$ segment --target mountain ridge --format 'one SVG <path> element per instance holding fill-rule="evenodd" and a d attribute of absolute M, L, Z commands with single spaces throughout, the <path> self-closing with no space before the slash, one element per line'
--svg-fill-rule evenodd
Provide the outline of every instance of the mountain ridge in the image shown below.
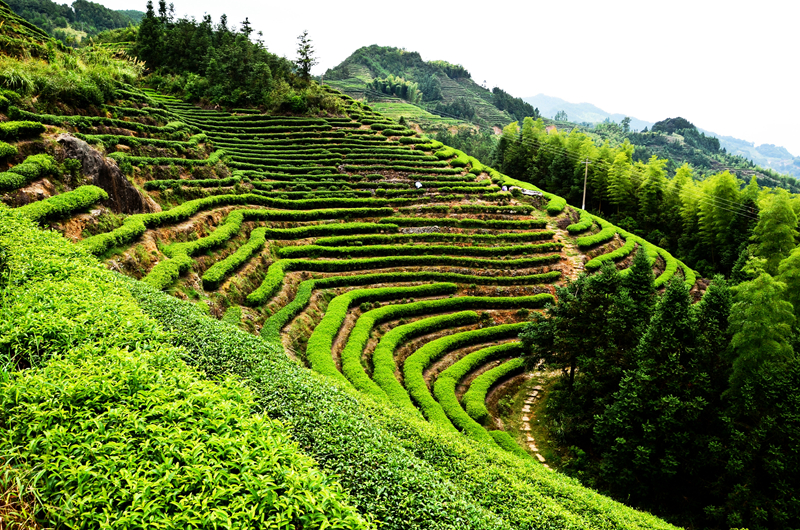
<path fill-rule="evenodd" d="M 787 173 L 796 177 L 800 177 L 800 156 L 793 155 L 786 148 L 769 144 L 757 145 L 753 142 L 718 133 L 698 127 L 698 131 L 718 139 L 720 143 L 720 147 L 725 149 L 727 153 L 741 156 L 763 167 L 772 169 L 782 173 Z M 640 119 L 620 113 L 610 113 L 589 102 L 571 103 L 561 98 L 540 93 L 535 96 L 523 97 L 522 99 L 537 107 L 543 116 L 553 118 L 558 111 L 565 111 L 569 121 L 577 123 L 590 123 L 595 124 L 608 120 L 619 123 L 626 117 L 631 117 L 630 127 L 634 130 L 642 131 L 645 127 L 649 129 L 656 123 Z"/>

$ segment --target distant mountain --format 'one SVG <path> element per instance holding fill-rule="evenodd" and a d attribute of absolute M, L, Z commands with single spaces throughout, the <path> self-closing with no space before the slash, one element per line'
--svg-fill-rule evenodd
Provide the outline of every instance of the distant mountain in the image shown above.
<path fill-rule="evenodd" d="M 762 167 L 772 169 L 780 173 L 789 174 L 800 178 L 800 157 L 793 156 L 786 148 L 769 144 L 764 144 L 757 146 L 752 142 L 718 134 L 701 129 L 697 129 L 709 136 L 713 136 L 719 139 L 721 148 L 725 149 L 729 154 L 738 155 L 750 160 Z"/>
<path fill-rule="evenodd" d="M 607 119 L 618 123 L 627 116 L 626 115 L 617 113 L 613 114 L 607 112 L 590 103 L 570 103 L 560 98 L 549 96 L 543 94 L 539 94 L 531 97 L 523 97 L 522 99 L 538 109 L 543 117 L 552 118 L 560 111 L 566 112 L 569 121 L 576 123 L 598 123 Z M 640 131 L 647 127 L 652 127 L 653 123 L 631 117 L 631 129 Z"/>
<path fill-rule="evenodd" d="M 424 61 L 419 53 L 398 48 L 372 45 L 357 50 L 341 63 L 325 73 L 324 80 L 327 84 L 356 98 L 366 97 L 372 100 L 400 99 L 434 113 L 484 126 L 502 127 L 513 121 L 522 121 L 526 116 L 539 117 L 538 110 L 520 98 L 514 97 L 497 87 L 491 90 L 476 83 L 464 67 L 443 61 Z"/>
<path fill-rule="evenodd" d="M 698 127 L 698 131 L 719 140 L 720 148 L 724 150 L 729 154 L 742 156 L 760 166 L 771 169 L 781 173 L 800 177 L 800 157 L 793 156 L 786 148 L 769 144 L 757 146 L 752 142 L 718 134 Z M 538 108 L 543 117 L 553 118 L 560 110 L 566 112 L 568 121 L 575 123 L 598 123 L 608 120 L 618 123 L 627 116 L 619 113 L 611 114 L 590 103 L 571 103 L 560 98 L 540 94 L 536 96 L 521 98 L 525 101 Z M 635 131 L 643 131 L 645 127 L 652 129 L 654 123 L 631 117 L 631 129 Z"/>

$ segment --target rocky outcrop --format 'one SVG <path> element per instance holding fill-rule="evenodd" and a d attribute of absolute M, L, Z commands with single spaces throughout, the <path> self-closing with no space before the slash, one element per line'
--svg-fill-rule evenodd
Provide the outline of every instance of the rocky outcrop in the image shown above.
<path fill-rule="evenodd" d="M 119 168 L 115 161 L 105 157 L 87 143 L 68 134 L 61 134 L 56 138 L 64 150 L 65 157 L 78 160 L 82 163 L 82 174 L 89 179 L 93 185 L 100 187 L 108 193 L 109 197 L 103 204 L 117 213 L 150 213 L 162 210 L 147 194 L 139 191 L 125 176 Z"/>

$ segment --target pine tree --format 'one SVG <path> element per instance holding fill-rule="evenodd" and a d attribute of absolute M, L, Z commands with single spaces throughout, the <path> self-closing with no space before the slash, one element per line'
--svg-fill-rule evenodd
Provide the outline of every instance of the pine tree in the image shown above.
<path fill-rule="evenodd" d="M 314 55 L 314 49 L 308 36 L 308 32 L 306 29 L 298 38 L 298 47 L 297 52 L 298 56 L 295 62 L 299 73 L 302 78 L 306 80 L 310 79 L 310 74 L 311 68 L 317 64 L 318 62 Z"/>
<path fill-rule="evenodd" d="M 146 62 L 149 68 L 154 69 L 161 65 L 162 56 L 161 52 L 162 46 L 162 24 L 159 18 L 155 16 L 152 0 L 148 0 L 146 13 L 141 22 L 139 30 L 137 34 L 136 49 L 137 56 Z"/>

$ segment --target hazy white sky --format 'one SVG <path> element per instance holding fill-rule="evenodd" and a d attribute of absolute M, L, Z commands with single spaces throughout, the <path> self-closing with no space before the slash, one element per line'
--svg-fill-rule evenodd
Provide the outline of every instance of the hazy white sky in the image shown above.
<path fill-rule="evenodd" d="M 441 59 L 466 66 L 477 82 L 500 87 L 515 96 L 526 97 L 542 93 L 576 103 L 590 102 L 610 113 L 622 113 L 649 121 L 681 116 L 704 129 L 758 143 L 781 144 L 796 156 L 800 155 L 800 119 L 797 23 L 800 19 L 800 0 L 721 1 L 712 0 L 674 0 L 669 2 L 560 0 L 515 2 L 466 1 L 402 2 L 353 0 L 316 0 L 269 2 L 202 0 L 173 0 L 177 14 L 201 17 L 207 12 L 217 21 L 223 12 L 236 26 L 248 16 L 255 30 L 263 30 L 265 43 L 272 52 L 294 59 L 297 36 L 307 28 L 319 60 L 315 75 L 338 64 L 359 47 L 374 44 L 417 50 L 425 60 Z M 98 0 L 112 9 L 145 9 L 146 0 Z"/>

